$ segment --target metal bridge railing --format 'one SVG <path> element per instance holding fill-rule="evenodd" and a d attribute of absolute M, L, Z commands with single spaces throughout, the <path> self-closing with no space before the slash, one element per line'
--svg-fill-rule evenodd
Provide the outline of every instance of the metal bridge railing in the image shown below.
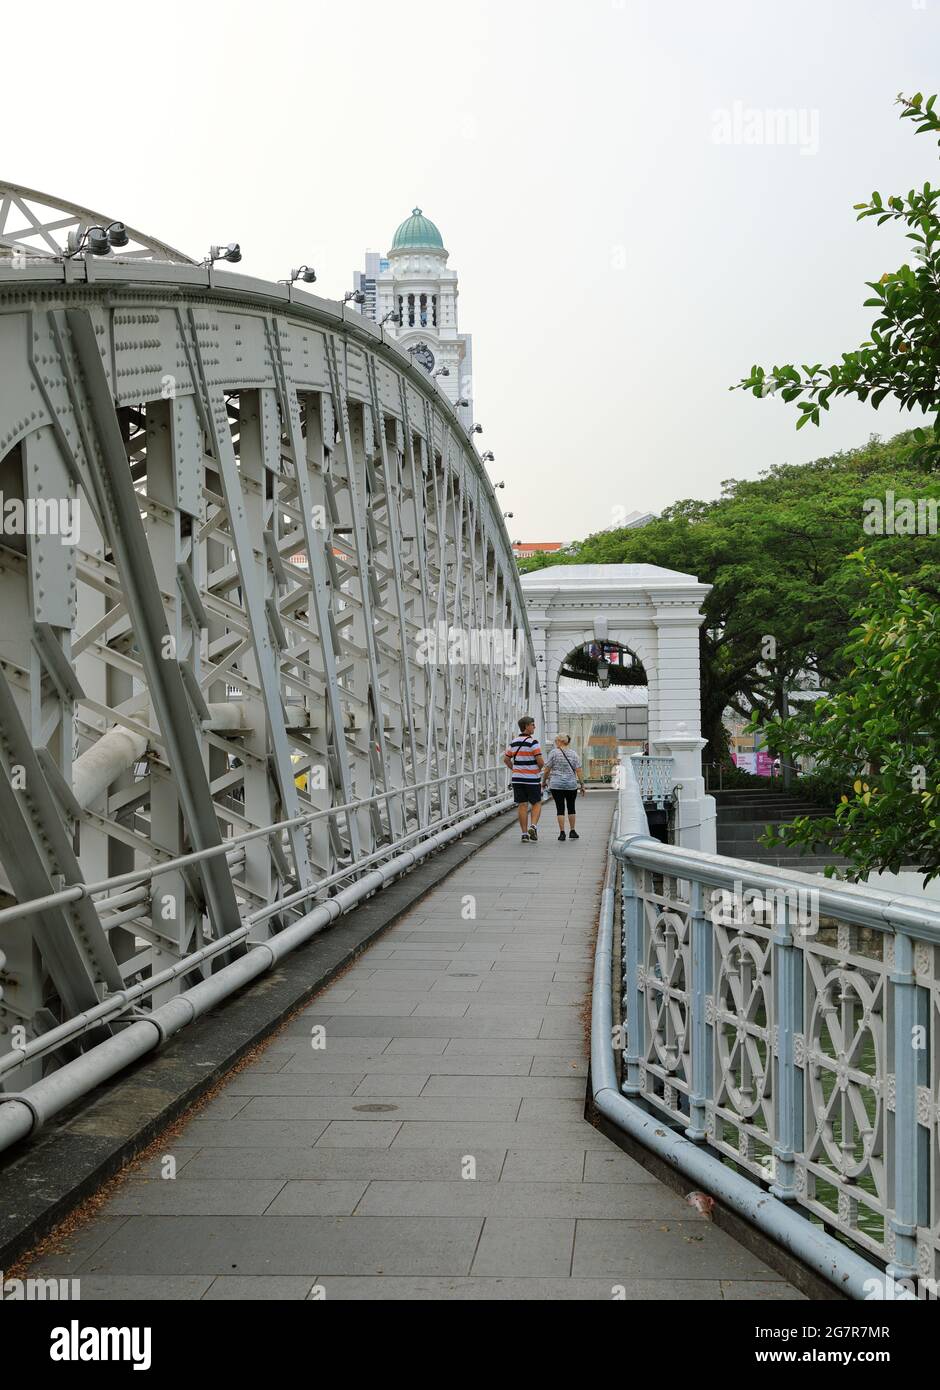
<path fill-rule="evenodd" d="M 0 914 L 0 923 L 32 917 L 54 903 L 111 893 L 94 901 L 96 909 L 128 907 L 132 916 L 138 916 L 156 878 L 206 857 L 225 854 L 231 868 L 246 844 L 256 838 L 280 838 L 293 825 L 306 829 L 321 818 L 338 819 L 390 798 L 424 800 L 431 788 L 438 789 L 440 803 L 453 784 L 455 811 L 420 825 L 329 875 L 311 881 L 267 907 L 243 915 L 239 926 L 137 983 L 105 995 L 100 1002 L 0 1057 L 0 1151 L 34 1131 L 54 1114 L 167 1039 L 330 925 L 335 919 L 424 858 L 511 804 L 507 790 L 488 795 L 485 788 L 506 770 L 496 764 L 473 773 L 453 773 L 299 817 L 225 840 L 221 845 L 91 884 L 73 885 L 43 898 L 17 904 Z M 44 1059 L 96 1029 L 121 1021 L 121 1031 L 18 1094 L 1 1090 L 9 1076 L 29 1063 Z M 234 948 L 244 952 L 194 986 L 145 1014 L 140 1007 L 159 990 L 197 972 Z M 273 936 L 265 935 L 275 915 L 288 922 Z M 343 880 L 352 880 L 346 888 L 337 890 Z"/>
<path fill-rule="evenodd" d="M 856 1297 L 885 1296 L 871 1290 L 885 1264 L 892 1275 L 936 1291 L 940 1262 L 940 1155 L 938 1151 L 938 1086 L 940 1071 L 940 908 L 928 901 L 661 844 L 650 837 L 632 758 L 624 764 L 598 953 L 592 1062 L 595 1096 L 601 1109 Z M 618 934 L 623 1013 L 622 1033 L 602 1013 L 611 988 Z M 613 886 L 619 865 L 620 893 Z"/>
<path fill-rule="evenodd" d="M 232 868 L 246 845 L 260 839 L 283 838 L 288 830 L 299 828 L 306 833 L 317 821 L 349 821 L 356 811 L 399 801 L 403 819 L 413 818 L 419 826 L 408 835 L 385 843 L 375 854 L 354 858 L 338 872 L 301 886 L 295 893 L 276 899 L 272 905 L 251 915 L 250 922 L 266 920 L 306 900 L 397 849 L 402 844 L 439 827 L 443 823 L 473 809 L 484 800 L 499 800 L 499 797 L 479 798 L 478 779 L 504 773 L 503 765 L 493 765 L 468 774 L 454 773 L 393 789 L 324 809 L 307 813 L 228 838 L 209 849 L 167 858 L 158 863 L 89 883 L 80 883 L 0 910 L 0 926 L 35 916 L 49 908 L 91 897 L 100 913 L 128 904 L 143 902 L 149 888 L 130 895 L 112 896 L 114 890 L 135 885 L 149 885 L 161 875 L 224 855 Z M 455 784 L 459 811 L 428 826 L 426 804 L 429 789 Z M 282 847 L 286 859 L 291 859 L 290 844 L 285 840 Z M 415 802 L 410 812 L 406 806 L 410 797 Z M 422 801 L 426 805 L 423 813 L 417 808 Z"/>

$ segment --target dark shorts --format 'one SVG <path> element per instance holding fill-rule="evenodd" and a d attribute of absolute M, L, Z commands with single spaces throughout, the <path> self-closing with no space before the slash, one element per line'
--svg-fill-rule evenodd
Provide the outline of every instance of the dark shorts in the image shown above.
<path fill-rule="evenodd" d="M 512 782 L 515 805 L 530 803 L 535 804 L 540 803 L 542 791 L 540 780 L 531 783 Z"/>
<path fill-rule="evenodd" d="M 566 809 L 569 816 L 574 815 L 577 795 L 577 789 L 552 789 L 551 793 L 555 803 L 556 813 L 559 817 L 564 816 Z"/>

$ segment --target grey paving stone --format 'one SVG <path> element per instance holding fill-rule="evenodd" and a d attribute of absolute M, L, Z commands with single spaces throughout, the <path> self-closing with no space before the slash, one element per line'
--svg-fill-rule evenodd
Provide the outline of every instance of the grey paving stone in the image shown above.
<path fill-rule="evenodd" d="M 213 1281 L 211 1276 L 145 1276 L 87 1274 L 80 1277 L 81 1302 L 85 1303 L 100 1301 L 142 1302 L 161 1301 L 196 1301 L 205 1296 Z"/>
<path fill-rule="evenodd" d="M 424 1092 L 430 1078 L 429 1074 L 401 1074 L 393 1075 L 378 1073 L 366 1075 L 354 1094 L 358 1097 L 416 1097 Z"/>
<path fill-rule="evenodd" d="M 529 967 L 522 966 L 517 962 L 495 961 L 483 978 L 480 993 L 500 989 L 524 988 L 526 986 L 545 985 L 548 989 L 554 981 L 555 967 L 551 964 L 539 966 L 534 964 Z"/>
<path fill-rule="evenodd" d="M 534 1181 L 502 1181 L 496 1184 L 477 1181 L 371 1181 L 357 1209 L 357 1214 L 391 1216 L 473 1215 L 537 1219 L 580 1217 L 607 1220 L 639 1219 L 660 1220 L 684 1220 L 688 1209 L 682 1199 L 651 1178 L 646 1184 L 586 1184 L 579 1180 L 564 1182 Z M 285 1189 L 270 1210 L 279 1210 L 286 1197 Z"/>
<path fill-rule="evenodd" d="M 524 1121 L 563 1120 L 576 1121 L 584 1117 L 584 1095 L 576 1098 L 568 1098 L 540 1096 L 524 1098 L 517 1116 L 517 1120 Z"/>
<path fill-rule="evenodd" d="M 345 1147 L 368 1148 L 387 1148 L 400 1131 L 402 1124 L 388 1121 L 371 1121 L 363 1119 L 358 1121 L 331 1121 L 317 1142 L 321 1148 Z"/>
<path fill-rule="evenodd" d="M 476 1041 L 484 1039 L 531 1040 L 537 1039 L 542 1022 L 541 1014 L 520 1014 L 514 1017 L 478 1019 L 394 1018 L 383 1016 L 373 1018 L 351 1017 L 330 1017 L 317 1020 L 328 1024 L 328 1037 L 337 1038 L 344 1036 L 366 1038 L 375 1036 L 404 1037 L 464 1038 Z"/>
<path fill-rule="evenodd" d="M 492 987 L 488 984 L 481 987 L 476 997 L 483 1001 L 497 1001 L 540 1009 L 547 1006 L 548 992 L 547 981 L 536 984 L 515 985 L 512 981 L 497 980 Z"/>
<path fill-rule="evenodd" d="M 302 1215 L 351 1215 L 359 1203 L 369 1184 L 364 1180 L 304 1179 L 287 1181 L 265 1213 L 269 1216 Z"/>
<path fill-rule="evenodd" d="M 255 1147 L 261 1144 L 271 1148 L 312 1146 L 327 1127 L 328 1121 L 267 1122 L 260 1128 L 259 1123 L 236 1120 L 225 1122 L 214 1122 L 196 1119 L 172 1140 L 173 1149 L 213 1147 L 232 1148 Z"/>
<path fill-rule="evenodd" d="M 767 1280 L 721 1280 L 722 1297 L 728 1301 L 808 1301 L 806 1296 L 781 1278 L 774 1282 Z"/>
<path fill-rule="evenodd" d="M 146 1160 L 138 1162 L 130 1166 L 126 1172 L 127 1180 L 153 1178 L 163 1179 L 165 1152 Z M 188 1149 L 172 1155 L 176 1165 L 176 1174 L 177 1178 L 199 1153 L 199 1149 Z"/>
<path fill-rule="evenodd" d="M 417 1066 L 433 1064 L 436 1073 L 452 1075 L 463 1074 L 528 1076 L 533 1060 L 531 1056 L 491 1054 L 472 1056 L 458 1056 L 422 1053 L 394 1053 L 390 1051 L 370 1059 L 349 1059 L 329 1057 L 319 1054 L 321 1061 L 316 1061 L 307 1056 L 295 1059 L 286 1066 L 282 1075 L 299 1075 L 324 1073 L 361 1074 L 365 1065 L 370 1075 L 411 1075 Z"/>
<path fill-rule="evenodd" d="M 420 961 L 420 968 L 436 966 L 442 962 L 447 963 L 453 956 L 455 952 L 453 947 L 399 941 L 389 943 L 388 954 L 383 964 L 383 968 L 393 968 L 398 967 L 411 970 L 417 968 Z M 376 948 L 370 948 L 370 953 Z"/>
<path fill-rule="evenodd" d="M 487 1216 L 471 1271 L 478 1275 L 566 1277 L 571 1273 L 571 1258 L 575 1227 L 574 1220 L 500 1217 Z"/>
<path fill-rule="evenodd" d="M 431 997 L 417 1005 L 412 1014 L 413 1018 L 460 1019 L 466 1016 L 469 1008 L 466 995 L 452 995 L 444 994 Z"/>
<path fill-rule="evenodd" d="M 556 1056 L 536 1057 L 532 1061 L 531 1076 L 575 1076 L 586 1078 L 589 1067 L 586 1055 L 578 1058 L 566 1058 L 563 1053 Z"/>
<path fill-rule="evenodd" d="M 306 1095 L 311 1096 L 341 1095 L 352 1096 L 366 1077 L 369 1059 L 357 1059 L 356 1070 L 342 1073 L 315 1071 L 296 1073 L 256 1074 L 253 1068 L 235 1077 L 229 1084 L 232 1091 L 247 1098 L 258 1096 Z"/>
<path fill-rule="evenodd" d="M 351 1056 L 377 1054 L 382 1052 L 392 1039 L 393 1034 L 389 1032 L 384 1035 L 347 1035 L 327 1029 L 324 1047 L 313 1048 L 310 1041 L 312 1023 L 295 1021 L 287 1025 L 283 1035 L 285 1039 L 294 1043 L 294 1053 L 297 1057 L 307 1051 L 318 1054 L 326 1052 Z M 302 1043 L 294 1040 L 299 1037 L 306 1040 L 306 1046 Z"/>
<path fill-rule="evenodd" d="M 210 1149 L 200 1151 L 189 1170 L 194 1178 L 261 1178 L 291 1180 L 314 1179 L 363 1179 L 460 1181 L 465 1152 L 458 1148 L 435 1149 L 317 1148 L 295 1149 L 246 1149 L 238 1151 Z M 504 1150 L 478 1150 L 473 1154 L 478 1181 L 497 1181 L 503 1171 L 506 1155 Z"/>
<path fill-rule="evenodd" d="M 76 1273 L 86 1261 L 132 1218 L 122 1215 L 100 1215 L 93 1221 L 72 1230 L 52 1245 L 30 1266 L 29 1273 L 64 1276 Z"/>
<path fill-rule="evenodd" d="M 417 971 L 423 972 L 445 970 L 451 964 L 453 952 L 445 952 L 436 956 L 431 956 L 426 953 L 403 949 L 400 953 L 396 950 L 395 954 L 377 963 L 382 972 L 382 979 L 392 979 L 398 974 L 409 975 Z"/>
<path fill-rule="evenodd" d="M 609 1301 L 623 1289 L 623 1297 L 630 1301 L 660 1301 L 676 1299 L 719 1300 L 721 1296 L 718 1281 L 632 1281 L 626 1285 L 616 1286 L 606 1279 L 516 1277 L 505 1278 L 473 1275 L 468 1278 L 431 1278 L 399 1277 L 371 1278 L 329 1277 L 321 1281 L 328 1300 L 343 1301 Z"/>
<path fill-rule="evenodd" d="M 468 1273 L 479 1238 L 481 1221 L 467 1218 L 420 1218 L 406 1222 L 392 1218 L 345 1217 L 258 1216 L 225 1218 L 131 1217 L 84 1263 L 88 1273 L 170 1275 L 306 1276 L 325 1282 L 331 1273 L 383 1275 L 443 1275 Z"/>
<path fill-rule="evenodd" d="M 418 995 L 389 992 L 367 994 L 363 992 L 358 992 L 346 1002 L 322 1006 L 324 1011 L 328 1011 L 331 1018 L 352 1018 L 361 1016 L 369 1019 L 380 1013 L 387 1019 L 408 1017 L 413 1013 L 423 997 Z"/>
<path fill-rule="evenodd" d="M 422 945 L 438 945 L 458 949 L 462 946 L 478 946 L 481 938 L 475 933 L 468 933 L 464 931 L 419 930 L 410 934 L 404 939 Z"/>
<path fill-rule="evenodd" d="M 234 1118 L 244 1110 L 250 1098 L 227 1090 L 224 1093 L 216 1096 L 200 1106 L 198 1113 L 199 1118 L 215 1121 L 226 1121 Z"/>
<path fill-rule="evenodd" d="M 513 1121 L 516 1117 L 519 1103 L 511 1099 L 486 1097 L 470 1099 L 430 1096 L 399 1096 L 392 1098 L 346 1097 L 266 1096 L 252 1099 L 244 1116 L 246 1121 L 310 1119 L 346 1120 L 355 1121 L 382 1118 L 397 1121 L 413 1120 L 426 1121 Z M 370 1113 L 374 1106 L 381 1106 L 385 1114 Z"/>
<path fill-rule="evenodd" d="M 630 1157 L 612 1146 L 607 1150 L 588 1151 L 585 1155 L 584 1181 L 590 1183 L 611 1183 L 632 1182 L 647 1183 L 650 1179 L 649 1171 Z"/>
<path fill-rule="evenodd" d="M 315 999 L 318 1004 L 331 1003 L 340 1003 L 350 998 L 354 991 L 354 987 L 350 985 L 346 976 L 344 983 L 345 987 L 335 985 L 316 994 Z"/>
<path fill-rule="evenodd" d="M 232 1179 L 200 1180 L 191 1177 L 184 1184 L 179 1177 L 174 1180 L 146 1179 L 126 1183 L 107 1204 L 106 1211 L 112 1215 L 236 1215 L 262 1214 L 271 1204 L 283 1186 L 279 1180 Z"/>
<path fill-rule="evenodd" d="M 585 1092 L 584 1078 L 577 1076 L 483 1076 L 477 1075 L 449 1076 L 437 1074 L 432 1065 L 432 1072 L 422 1090 L 422 1096 L 477 1097 L 504 1097 L 519 1101 L 527 1097 L 557 1097 L 578 1100 L 583 1111 Z"/>
<path fill-rule="evenodd" d="M 574 1005 L 580 1009 L 584 999 L 584 989 L 580 984 L 574 985 L 554 983 L 548 998 L 548 1007 Z"/>
<path fill-rule="evenodd" d="M 429 1123 L 404 1121 L 395 1142 L 401 1148 L 435 1146 L 443 1143 L 463 1147 L 466 1152 L 474 1152 L 474 1145 L 484 1148 L 550 1148 L 576 1150 L 606 1147 L 611 1142 L 587 1123 L 527 1123 L 441 1122 Z"/>
<path fill-rule="evenodd" d="M 573 1046 L 569 1040 L 527 1038 L 517 1047 L 507 1048 L 503 1039 L 491 1036 L 483 1036 L 481 1027 L 480 1035 L 472 1036 L 454 1036 L 445 1047 L 444 1056 L 481 1057 L 501 1056 L 510 1051 L 519 1055 L 524 1052 L 531 1057 L 570 1057 L 579 1053 L 581 1049 Z"/>
<path fill-rule="evenodd" d="M 447 1039 L 441 1038 L 392 1038 L 386 1050 L 386 1055 L 395 1054 L 417 1055 L 428 1054 L 442 1054 L 447 1046 Z"/>
<path fill-rule="evenodd" d="M 392 967 L 368 972 L 368 978 L 355 979 L 348 977 L 355 990 L 380 991 L 391 993 L 413 993 L 420 996 L 437 985 L 444 976 L 437 970 L 427 970 L 415 971 Z"/>
<path fill-rule="evenodd" d="M 559 1182 L 564 1181 L 581 1182 L 584 1164 L 584 1152 L 575 1150 L 561 1151 L 545 1151 L 537 1149 L 509 1150 L 499 1179 L 504 1182 Z"/>
<path fill-rule="evenodd" d="M 621 1279 L 648 1277 L 654 1269 L 658 1277 L 773 1280 L 773 1271 L 725 1233 L 706 1221 L 610 1221 L 587 1219 L 578 1222 L 572 1273 L 582 1276 L 607 1275 Z"/>
<path fill-rule="evenodd" d="M 220 1276 L 212 1281 L 203 1296 L 203 1301 L 233 1300 L 238 1301 L 302 1301 L 306 1299 L 317 1281 L 307 1276 L 294 1277 L 286 1276 L 262 1276 L 254 1277 Z"/>
<path fill-rule="evenodd" d="M 265 1073 L 275 1073 L 279 1071 L 289 1056 L 296 1052 L 296 1047 L 289 1046 L 280 1049 L 268 1048 L 252 1062 L 252 1072 Z"/>
<path fill-rule="evenodd" d="M 539 1039 L 574 1039 L 583 1036 L 585 1027 L 584 1022 L 579 1018 L 561 1018 L 544 1018 L 539 1034 Z"/>

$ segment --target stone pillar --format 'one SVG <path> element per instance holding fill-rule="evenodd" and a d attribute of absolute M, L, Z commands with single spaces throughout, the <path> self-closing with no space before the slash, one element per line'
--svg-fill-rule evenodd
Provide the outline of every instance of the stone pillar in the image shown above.
<path fill-rule="evenodd" d="M 651 755 L 656 756 L 667 756 L 673 759 L 676 781 L 679 785 L 675 815 L 675 842 L 685 848 L 700 850 L 712 854 L 716 852 L 716 811 L 714 798 L 706 794 L 701 762 L 701 751 L 707 740 L 699 736 L 691 736 L 681 727 L 671 734 L 665 734 L 651 741 Z"/>
<path fill-rule="evenodd" d="M 651 718 L 650 754 L 673 757 L 676 780 L 680 785 L 675 816 L 676 841 L 684 847 L 711 853 L 716 851 L 715 798 L 706 795 L 701 760 L 701 751 L 707 741 L 701 737 L 699 629 L 705 618 L 694 601 L 690 603 L 687 595 L 660 594 L 656 595 L 655 622 L 657 630 L 658 717 L 654 726 Z"/>

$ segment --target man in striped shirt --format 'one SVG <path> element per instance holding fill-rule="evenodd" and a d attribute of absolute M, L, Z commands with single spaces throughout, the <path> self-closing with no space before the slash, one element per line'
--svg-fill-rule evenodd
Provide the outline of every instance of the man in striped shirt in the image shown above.
<path fill-rule="evenodd" d="M 519 735 L 512 740 L 504 755 L 504 762 L 510 770 L 515 803 L 517 808 L 523 843 L 534 842 L 538 839 L 537 826 L 541 810 L 541 772 L 543 761 L 540 746 L 535 736 L 535 720 L 530 716 L 524 716 L 518 720 Z"/>

